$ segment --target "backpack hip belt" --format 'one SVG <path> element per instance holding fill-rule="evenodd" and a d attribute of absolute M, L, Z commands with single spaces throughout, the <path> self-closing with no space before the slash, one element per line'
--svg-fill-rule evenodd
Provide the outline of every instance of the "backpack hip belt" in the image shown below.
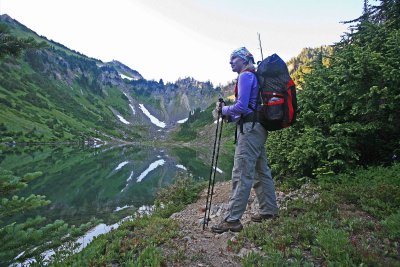
<path fill-rule="evenodd" d="M 252 112 L 245 115 L 242 114 L 239 120 L 238 122 L 237 120 L 235 131 L 235 137 L 234 144 L 238 143 L 237 142 L 237 138 L 238 134 L 237 133 L 238 127 L 239 125 L 240 133 L 243 134 L 244 134 L 243 129 L 243 124 L 247 122 L 252 122 L 252 129 L 257 121 L 258 123 L 258 113 L 253 110 Z"/>

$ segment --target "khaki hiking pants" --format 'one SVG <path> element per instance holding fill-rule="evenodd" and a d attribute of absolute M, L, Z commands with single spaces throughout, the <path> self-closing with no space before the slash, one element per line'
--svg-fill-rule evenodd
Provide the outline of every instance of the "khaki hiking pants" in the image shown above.
<path fill-rule="evenodd" d="M 225 220 L 229 222 L 240 220 L 246 208 L 252 186 L 255 191 L 259 204 L 260 214 L 264 215 L 269 214 L 274 215 L 278 213 L 278 209 L 276 201 L 275 187 L 268 164 L 266 155 L 265 144 L 267 137 L 267 132 L 260 123 L 255 123 L 254 128 L 252 122 L 247 122 L 243 124 L 243 134 L 238 131 L 238 135 L 234 158 L 234 164 L 232 172 L 232 189 L 228 209 Z"/>

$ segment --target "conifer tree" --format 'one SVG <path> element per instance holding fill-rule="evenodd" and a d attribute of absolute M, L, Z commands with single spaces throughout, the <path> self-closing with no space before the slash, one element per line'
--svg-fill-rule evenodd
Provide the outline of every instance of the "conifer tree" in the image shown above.
<path fill-rule="evenodd" d="M 0 208 L 0 266 L 7 266 L 14 262 L 22 262 L 27 259 L 34 259 L 39 265 L 44 263 L 42 253 L 48 250 L 57 248 L 70 242 L 71 248 L 65 255 L 72 253 L 73 241 L 87 230 L 91 225 L 90 223 L 78 227 L 70 226 L 61 220 L 57 220 L 50 224 L 46 223 L 46 218 L 39 216 L 27 219 L 22 222 L 17 222 L 13 220 L 14 216 L 23 214 L 34 209 L 47 205 L 51 202 L 46 200 L 44 196 L 31 194 L 29 197 L 20 197 L 14 194 L 19 190 L 28 186 L 29 182 L 43 174 L 40 172 L 28 173 L 21 177 L 15 175 L 11 172 L 0 168 L 0 199 L 1 203 Z"/>
<path fill-rule="evenodd" d="M 9 28 L 4 24 L 0 22 L 0 59 L 5 57 L 7 55 L 16 56 L 20 56 L 21 52 L 27 49 L 35 49 L 45 47 L 47 46 L 44 42 L 38 43 L 32 38 L 18 38 L 10 34 Z"/>
<path fill-rule="evenodd" d="M 400 105 L 400 52 L 399 1 L 393 0 L 380 1 L 379 6 L 369 6 L 365 0 L 363 16 L 351 22 L 353 31 L 345 35 L 342 40 L 333 47 L 333 54 L 329 56 L 329 64 L 325 65 L 318 59 L 311 66 L 311 72 L 304 75 L 301 92 L 298 94 L 300 111 L 297 124 L 289 129 L 271 134 L 269 141 L 269 147 L 270 160 L 278 175 L 284 176 L 290 174 L 299 177 L 315 177 L 319 175 L 339 172 L 359 166 L 390 164 L 393 158 L 400 154 L 400 117 L 397 112 Z M 284 140 L 291 145 L 283 145 L 281 140 Z"/>

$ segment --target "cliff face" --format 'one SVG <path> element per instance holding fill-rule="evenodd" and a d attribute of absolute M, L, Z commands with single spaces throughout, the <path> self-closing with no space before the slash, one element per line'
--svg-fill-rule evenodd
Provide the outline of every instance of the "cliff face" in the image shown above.
<path fill-rule="evenodd" d="M 148 109 L 159 118 L 164 121 L 169 125 L 173 125 L 178 121 L 187 118 L 190 112 L 196 109 L 196 108 L 205 109 L 214 102 L 218 94 L 218 90 L 215 89 L 210 82 L 201 82 L 197 81 L 192 78 L 179 79 L 174 83 L 169 83 L 165 84 L 161 81 L 157 82 L 144 80 L 131 81 L 130 84 L 131 85 L 130 92 L 136 98 L 148 104 L 149 108 Z"/>

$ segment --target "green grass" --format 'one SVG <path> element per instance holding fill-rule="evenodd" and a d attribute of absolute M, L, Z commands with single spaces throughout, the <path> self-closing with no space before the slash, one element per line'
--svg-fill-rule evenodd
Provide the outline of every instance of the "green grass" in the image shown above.
<path fill-rule="evenodd" d="M 177 223 L 172 220 L 153 216 L 147 216 L 140 218 L 125 222 L 117 229 L 98 237 L 87 247 L 81 252 L 66 259 L 66 260 L 52 263 L 50 266 L 108 266 L 114 264 L 123 264 L 126 266 L 160 266 L 163 259 L 163 257 L 157 246 L 168 242 L 178 234 L 178 228 Z"/>
<path fill-rule="evenodd" d="M 198 199 L 199 192 L 205 187 L 205 183 L 201 183 L 195 182 L 191 179 L 186 178 L 178 176 L 178 178 L 175 183 L 171 185 L 166 188 L 160 190 L 157 194 L 155 204 L 156 208 L 153 216 L 158 216 L 163 218 L 167 218 L 174 213 L 179 211 L 185 208 L 189 204 L 193 202 Z"/>
<path fill-rule="evenodd" d="M 332 176 L 309 188 L 302 193 L 304 197 L 287 202 L 278 219 L 260 224 L 252 224 L 244 229 L 240 234 L 237 242 L 228 244 L 236 251 L 250 242 L 261 249 L 259 253 L 254 252 L 243 259 L 243 266 L 398 266 L 400 262 L 399 254 L 400 228 L 400 201 L 399 197 L 400 187 L 400 163 L 391 167 L 376 167 L 365 170 L 357 170 L 352 173 Z"/>
<path fill-rule="evenodd" d="M 173 239 L 179 235 L 179 231 L 177 222 L 168 218 L 172 213 L 180 211 L 188 204 L 194 201 L 198 198 L 199 192 L 204 188 L 204 184 L 195 183 L 193 180 L 183 177 L 177 177 L 175 183 L 159 191 L 156 198 L 156 207 L 155 211 L 152 215 L 140 217 L 125 222 L 118 228 L 98 237 L 81 252 L 65 258 L 62 253 L 55 256 L 55 260 L 49 266 L 110 266 L 114 264 L 125 266 L 161 266 L 172 259 L 166 259 L 160 246 L 164 244 L 168 244 L 172 245 Z M 69 254 L 64 252 L 67 257 Z"/>

